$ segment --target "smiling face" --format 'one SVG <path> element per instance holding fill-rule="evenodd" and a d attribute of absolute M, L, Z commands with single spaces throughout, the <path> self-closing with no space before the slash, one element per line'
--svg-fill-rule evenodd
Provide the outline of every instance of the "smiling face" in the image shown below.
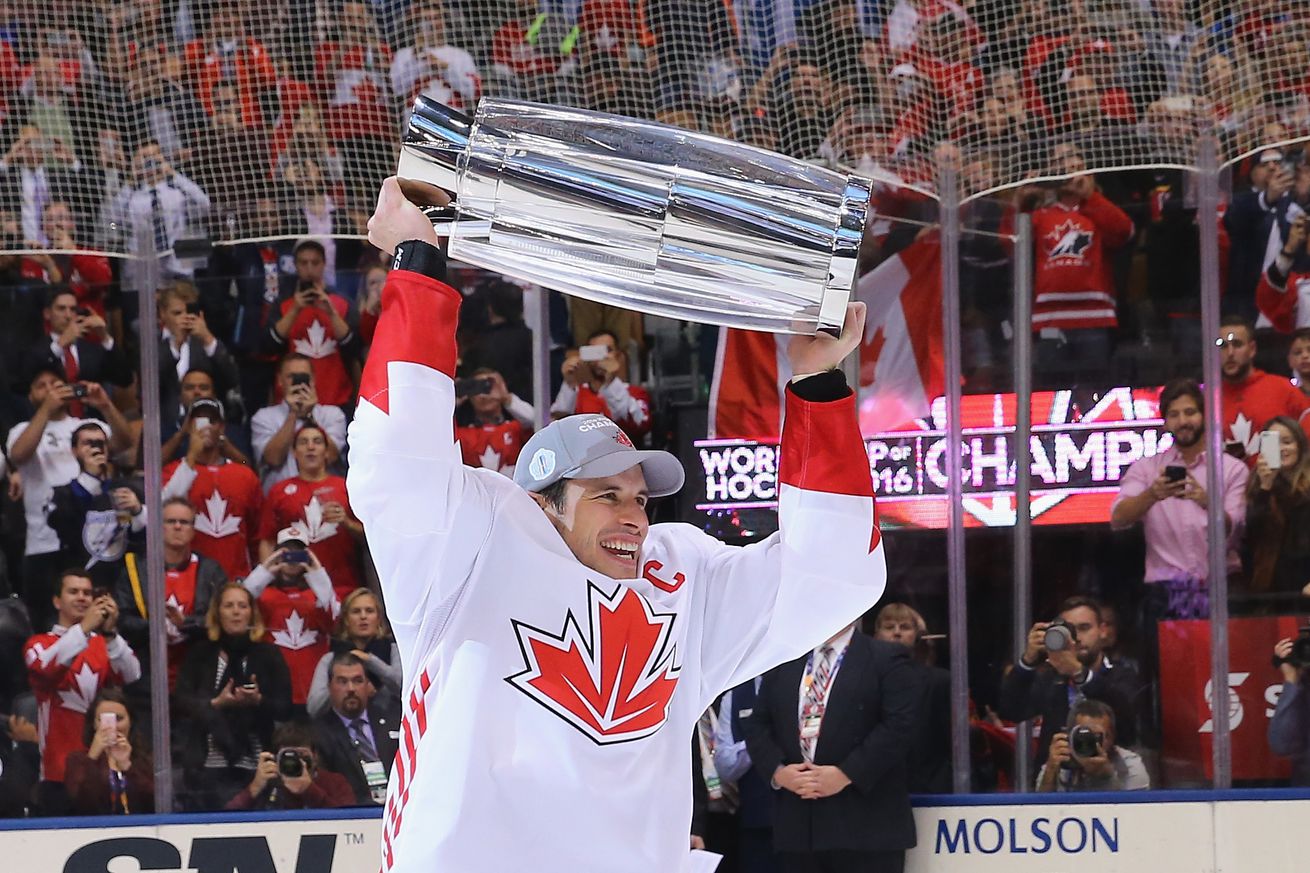
<path fill-rule="evenodd" d="M 1287 471 L 1293 471 L 1300 459 L 1300 450 L 1298 442 L 1291 430 L 1281 423 L 1276 422 L 1271 425 L 1269 429 L 1279 434 L 1280 455 L 1281 469 Z"/>
<path fill-rule="evenodd" d="M 1176 445 L 1182 448 L 1188 448 L 1197 444 L 1204 432 L 1204 415 L 1198 401 L 1189 394 L 1184 394 L 1171 401 L 1164 414 L 1166 430 L 1173 436 Z"/>
<path fill-rule="evenodd" d="M 567 480 L 562 511 L 551 505 L 540 494 L 533 494 L 577 559 L 587 567 L 614 579 L 637 578 L 641 552 L 649 527 L 646 511 L 649 495 L 644 475 L 639 464 L 611 477 Z"/>
<path fill-rule="evenodd" d="M 81 622 L 94 599 L 92 582 L 89 577 L 71 574 L 62 577 L 59 595 L 53 598 L 53 603 L 58 614 L 58 623 L 65 627 L 70 627 Z"/>

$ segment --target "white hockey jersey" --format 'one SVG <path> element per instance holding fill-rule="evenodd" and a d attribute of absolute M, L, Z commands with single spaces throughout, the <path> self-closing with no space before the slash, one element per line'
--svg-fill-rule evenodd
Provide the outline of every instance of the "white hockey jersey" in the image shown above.
<path fill-rule="evenodd" d="M 857 429 L 853 398 L 811 404 L 789 393 L 780 464 L 780 532 L 755 545 L 731 548 L 685 523 L 653 525 L 640 554 L 642 577 L 615 581 L 579 563 L 536 503 L 510 480 L 491 471 L 465 467 L 453 435 L 455 332 L 460 294 L 433 278 L 393 269 L 384 288 L 382 310 L 351 429 L 350 495 L 369 539 L 403 664 L 405 712 L 383 820 L 383 870 L 399 873 L 554 873 L 674 873 L 686 869 L 692 800 L 690 741 L 696 720 L 720 692 L 808 650 L 875 605 L 886 586 L 867 455 Z"/>

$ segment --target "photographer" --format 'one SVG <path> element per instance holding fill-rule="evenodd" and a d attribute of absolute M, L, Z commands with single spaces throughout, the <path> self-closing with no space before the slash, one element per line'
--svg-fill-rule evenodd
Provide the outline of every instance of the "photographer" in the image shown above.
<path fill-rule="evenodd" d="M 1275 660 L 1284 680 L 1282 690 L 1268 728 L 1268 740 L 1270 749 L 1274 754 L 1292 759 L 1291 786 L 1310 786 L 1310 698 L 1305 687 L 1310 676 L 1310 632 L 1303 628 L 1296 640 L 1286 638 L 1279 641 L 1274 649 Z"/>
<path fill-rule="evenodd" d="M 1287 595 L 1289 600 L 1279 602 L 1284 606 L 1292 606 L 1298 595 L 1310 595 L 1310 451 L 1305 434 L 1295 420 L 1279 415 L 1266 423 L 1263 430 L 1278 434 L 1279 443 L 1278 466 L 1271 467 L 1261 454 L 1250 478 L 1247 489 L 1247 541 L 1250 552 L 1250 591 L 1258 593 L 1272 592 Z"/>
<path fill-rule="evenodd" d="M 259 409 L 251 419 L 251 439 L 266 494 L 278 482 L 297 476 L 299 471 L 292 449 L 294 437 L 301 427 L 312 424 L 320 428 L 328 441 L 328 465 L 336 465 L 346 444 L 347 432 L 346 416 L 339 407 L 320 403 L 315 381 L 313 361 L 305 355 L 290 351 L 279 362 L 276 384 L 283 401 Z"/>
<path fill-rule="evenodd" d="M 30 372 L 39 366 L 62 370 L 64 381 L 72 385 L 80 381 L 128 385 L 132 378 L 131 367 L 109 334 L 103 318 L 80 304 L 72 291 L 65 288 L 50 292 L 42 315 L 48 326 L 48 332 L 28 350 L 27 368 Z M 70 413 L 79 417 L 85 415 L 84 404 L 76 399 L 70 406 Z"/>
<path fill-rule="evenodd" d="M 471 467 L 485 468 L 500 472 L 512 478 L 520 451 L 531 433 L 536 414 L 533 407 L 509 391 L 500 373 L 487 368 L 474 370 L 471 378 L 456 380 L 455 436 L 460 445 L 464 464 Z"/>
<path fill-rule="evenodd" d="M 1071 702 L 1087 699 L 1099 701 L 1110 706 L 1121 729 L 1121 739 L 1130 746 L 1136 737 L 1133 701 L 1139 689 L 1139 678 L 1129 667 L 1110 663 L 1102 651 L 1102 623 L 1099 603 L 1090 598 L 1075 597 L 1064 601 L 1056 622 L 1037 622 L 1029 632 L 1026 650 L 1017 664 L 1002 680 L 997 711 L 1002 718 L 1017 722 L 1041 716 L 1042 726 L 1036 761 L 1045 760 L 1055 732 L 1068 723 Z"/>
<path fill-rule="evenodd" d="M 103 689 L 87 712 L 82 737 L 85 749 L 72 752 L 67 758 L 65 782 L 71 802 L 71 811 L 78 815 L 118 815 L 154 812 L 153 763 L 123 694 L 118 689 Z"/>
<path fill-rule="evenodd" d="M 79 474 L 79 467 L 72 451 L 72 434 L 88 420 L 70 415 L 69 405 L 80 393 L 87 404 L 104 414 L 113 451 L 119 451 L 130 443 L 130 427 L 98 383 L 67 384 L 60 369 L 44 363 L 32 372 L 27 399 L 35 410 L 29 421 L 17 423 L 8 433 L 7 446 L 9 463 L 20 473 L 26 528 L 26 543 L 22 569 L 23 597 L 35 627 L 48 626 L 50 617 L 49 587 L 63 566 L 58 536 L 47 522 L 47 512 L 55 484 L 65 483 Z"/>
<path fill-rule="evenodd" d="M 349 302 L 325 284 L 326 251 L 322 243 L 309 238 L 297 244 L 294 251 L 296 280 L 293 292 L 281 301 L 279 319 L 269 327 L 266 352 L 281 355 L 289 349 L 304 355 L 311 360 L 318 403 L 342 406 L 353 403 L 355 387 L 350 368 L 359 343 L 352 321 L 354 317 Z"/>
<path fill-rule="evenodd" d="M 645 389 L 628 383 L 620 376 L 626 372 L 626 357 L 618 348 L 613 334 L 603 331 L 590 336 L 587 343 L 575 351 L 569 350 L 562 366 L 563 382 L 551 407 L 551 417 L 556 419 L 575 414 L 591 413 L 604 415 L 619 425 L 634 443 L 639 443 L 651 428 L 649 395 Z"/>
<path fill-rule="evenodd" d="M 158 303 L 161 332 L 159 349 L 160 383 L 160 405 L 162 410 L 172 410 L 180 407 L 181 381 L 192 369 L 202 369 L 212 375 L 216 397 L 226 398 L 240 382 L 235 362 L 222 342 L 214 336 L 200 307 L 198 291 L 188 282 L 174 282 L 159 292 Z"/>
<path fill-rule="evenodd" d="M 317 662 L 329 649 L 330 637 L 341 606 L 330 579 L 318 557 L 307 548 L 307 536 L 294 525 L 277 533 L 276 549 L 244 579 L 243 584 L 255 598 L 264 623 L 284 658 L 291 677 L 292 702 L 303 714 Z"/>
<path fill-rule="evenodd" d="M 80 471 L 72 480 L 54 488 L 51 497 L 48 522 L 59 538 L 64 565 L 85 567 L 97 588 L 112 590 L 124 565 L 124 556 L 129 547 L 143 550 L 145 542 L 146 513 L 137 484 L 114 479 L 108 453 L 108 436 L 100 422 L 88 422 L 79 426 L 72 435 L 72 449 Z"/>
<path fill-rule="evenodd" d="M 319 767 L 312 733 L 307 727 L 289 722 L 275 732 L 273 742 L 275 753 L 261 752 L 255 774 L 249 785 L 227 803 L 226 810 L 312 809 L 354 806 L 354 792 L 344 776 Z"/>
<path fill-rule="evenodd" d="M 1041 792 L 1149 790 L 1150 779 L 1140 756 L 1130 750 L 1118 748 L 1115 741 L 1115 713 L 1107 704 L 1096 700 L 1081 700 L 1071 709 L 1072 725 L 1053 734 L 1047 758 L 1037 777 L 1037 790 Z"/>

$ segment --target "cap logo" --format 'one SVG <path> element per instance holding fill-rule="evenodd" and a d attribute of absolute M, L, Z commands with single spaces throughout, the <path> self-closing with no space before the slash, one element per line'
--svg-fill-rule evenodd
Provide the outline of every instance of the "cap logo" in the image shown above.
<path fill-rule="evenodd" d="M 625 432 L 620 429 L 613 435 L 613 439 L 618 443 L 629 448 L 635 448 L 632 442 Z"/>
<path fill-rule="evenodd" d="M 529 471 L 533 478 L 539 481 L 547 478 L 554 472 L 556 465 L 555 451 L 543 447 L 535 452 L 529 464 Z"/>

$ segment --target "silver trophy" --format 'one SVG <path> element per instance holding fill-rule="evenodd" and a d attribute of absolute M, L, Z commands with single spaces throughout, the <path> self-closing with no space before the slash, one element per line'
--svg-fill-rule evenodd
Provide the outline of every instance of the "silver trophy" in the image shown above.
<path fill-rule="evenodd" d="M 761 149 L 652 122 L 585 110 L 508 100 L 482 99 L 473 118 L 421 97 L 415 102 L 397 169 L 408 196 L 423 205 L 423 189 L 440 188 L 452 200 L 448 207 L 428 210 L 439 233 L 448 234 L 450 258 L 591 300 L 672 318 L 782 333 L 839 332 L 855 278 L 857 258 L 870 201 L 871 183 Z"/>

